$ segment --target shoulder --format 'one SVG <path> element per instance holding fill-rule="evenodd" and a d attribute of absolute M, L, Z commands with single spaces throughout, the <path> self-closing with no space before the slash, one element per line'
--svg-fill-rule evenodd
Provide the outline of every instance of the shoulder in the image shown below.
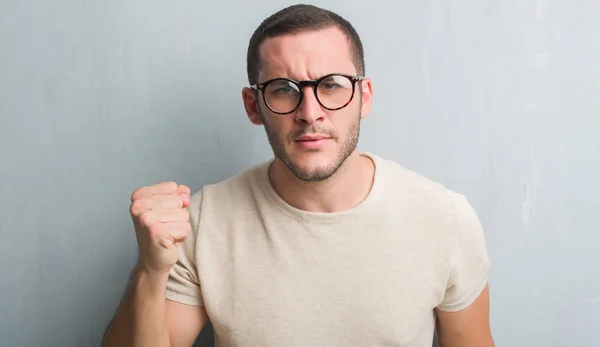
<path fill-rule="evenodd" d="M 246 202 L 247 199 L 252 197 L 255 191 L 263 178 L 262 175 L 266 175 L 267 169 L 271 161 L 265 161 L 221 181 L 214 183 L 205 185 L 198 191 L 192 194 L 190 207 L 206 209 L 215 206 L 218 204 L 220 208 Z"/>
<path fill-rule="evenodd" d="M 392 160 L 374 156 L 379 173 L 376 176 L 380 181 L 383 191 L 402 200 L 407 200 L 415 204 L 422 203 L 432 207 L 439 205 L 449 208 L 453 208 L 457 198 L 461 196 L 458 192 L 453 191 L 440 182 L 431 179 L 422 174 L 412 170 Z"/>
<path fill-rule="evenodd" d="M 424 218 L 434 218 L 444 222 L 448 228 L 460 224 L 460 218 L 472 219 L 475 213 L 465 195 L 449 188 L 442 183 L 431 179 L 394 161 L 376 156 L 372 156 L 376 163 L 378 172 L 376 178 L 381 181 L 379 189 L 383 200 L 393 205 L 406 208 L 413 213 L 420 215 Z"/>

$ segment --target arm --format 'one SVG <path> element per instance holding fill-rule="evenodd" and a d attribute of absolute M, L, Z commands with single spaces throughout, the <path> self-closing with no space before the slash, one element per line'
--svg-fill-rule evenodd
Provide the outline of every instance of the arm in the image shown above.
<path fill-rule="evenodd" d="M 489 322 L 489 290 L 488 285 L 471 305 L 464 309 L 456 312 L 446 312 L 436 308 L 438 332 L 440 347 L 494 347 L 494 343 L 491 334 Z"/>
<path fill-rule="evenodd" d="M 192 346 L 201 331 L 206 324 L 208 320 L 207 312 L 203 306 L 193 306 L 184 304 L 169 300 L 166 301 L 167 312 L 167 326 L 170 336 L 170 342 L 172 347 L 187 347 Z"/>
<path fill-rule="evenodd" d="M 193 250 L 193 244 L 184 242 L 188 238 L 191 228 L 190 215 L 186 208 L 190 205 L 190 193 L 188 187 L 178 185 L 174 182 L 167 182 L 148 187 L 142 187 L 133 192 L 130 210 L 134 224 L 138 243 L 139 259 L 124 297 L 114 317 L 105 334 L 102 347 L 170 347 L 191 346 L 208 319 L 206 311 L 200 304 L 195 306 L 186 305 L 167 300 L 167 287 L 175 273 L 176 264 L 179 258 L 180 250 L 188 245 Z"/>
<path fill-rule="evenodd" d="M 456 209 L 456 232 L 450 242 L 448 261 L 449 269 L 445 292 L 441 304 L 437 306 L 436 311 L 440 347 L 494 347 L 490 330 L 489 317 L 489 297 L 488 276 L 490 265 L 490 260 L 487 253 L 483 228 L 475 211 L 464 196 L 453 193 Z"/>
<path fill-rule="evenodd" d="M 155 277 L 143 271 L 138 270 L 134 274 L 131 284 L 127 291 L 126 295 L 105 334 L 102 345 L 103 347 L 132 346 L 151 346 L 178 347 L 191 346 L 208 320 L 207 314 L 204 307 L 187 305 L 165 299 L 165 290 L 167 277 Z"/>

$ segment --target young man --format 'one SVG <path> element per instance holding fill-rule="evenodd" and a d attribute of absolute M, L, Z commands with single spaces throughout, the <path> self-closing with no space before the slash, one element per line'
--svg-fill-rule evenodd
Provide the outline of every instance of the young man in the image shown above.
<path fill-rule="evenodd" d="M 363 47 L 354 28 L 337 14 L 311 6 L 301 5 L 286 8 L 264 21 L 252 36 L 248 51 L 248 74 L 251 86 L 241 93 L 250 122 L 264 126 L 275 157 L 219 184 L 209 185 L 190 197 L 189 188 L 169 182 L 141 188 L 132 193 L 131 211 L 139 246 L 139 261 L 127 293 L 105 336 L 104 346 L 191 346 L 209 318 L 213 324 L 217 346 L 431 346 L 436 322 L 442 346 L 481 347 L 493 346 L 489 325 L 488 261 L 483 232 L 477 217 L 465 198 L 392 162 L 356 149 L 361 119 L 368 115 L 372 105 L 372 82 L 364 76 Z"/>

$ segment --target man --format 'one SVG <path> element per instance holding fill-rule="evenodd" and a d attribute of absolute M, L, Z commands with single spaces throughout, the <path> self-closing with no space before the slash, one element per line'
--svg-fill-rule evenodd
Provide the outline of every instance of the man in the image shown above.
<path fill-rule="evenodd" d="M 356 149 L 360 122 L 371 110 L 373 88 L 371 80 L 364 77 L 363 45 L 351 24 L 332 12 L 306 5 L 286 7 L 263 22 L 252 36 L 248 51 L 248 75 L 251 86 L 241 92 L 250 122 L 264 126 L 275 157 L 225 181 L 205 187 L 190 197 L 189 188 L 170 182 L 139 188 L 132 195 L 131 211 L 139 247 L 139 260 L 127 293 L 105 336 L 104 346 L 191 346 L 206 322 L 212 320 L 217 346 L 431 346 L 436 322 L 441 346 L 482 347 L 493 346 L 489 325 L 489 299 L 487 283 L 489 263 L 480 222 L 465 198 L 392 162 Z"/>

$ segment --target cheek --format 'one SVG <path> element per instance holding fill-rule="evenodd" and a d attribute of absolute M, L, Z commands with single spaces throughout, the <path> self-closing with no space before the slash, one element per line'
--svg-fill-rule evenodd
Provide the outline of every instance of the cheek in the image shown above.
<path fill-rule="evenodd" d="M 360 109 L 356 109 L 348 110 L 349 111 L 342 114 L 335 115 L 335 118 L 332 118 L 334 128 L 338 136 L 343 137 L 348 137 L 356 128 L 360 119 L 359 116 Z"/>
<path fill-rule="evenodd" d="M 275 135 L 283 141 L 287 141 L 287 139 L 291 130 L 291 125 L 287 123 L 289 123 L 288 117 L 273 114 L 268 111 L 262 110 L 261 113 L 261 117 L 264 125 L 271 136 Z"/>

